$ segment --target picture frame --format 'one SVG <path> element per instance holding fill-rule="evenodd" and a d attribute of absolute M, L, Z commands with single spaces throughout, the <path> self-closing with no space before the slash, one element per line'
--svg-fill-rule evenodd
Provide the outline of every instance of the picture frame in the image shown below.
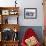
<path fill-rule="evenodd" d="M 36 19 L 37 17 L 37 8 L 24 8 L 24 19 Z"/>
<path fill-rule="evenodd" d="M 15 10 L 10 10 L 9 13 L 11 15 L 16 15 L 18 12 Z"/>
<path fill-rule="evenodd" d="M 2 15 L 9 15 L 9 10 L 2 10 Z"/>

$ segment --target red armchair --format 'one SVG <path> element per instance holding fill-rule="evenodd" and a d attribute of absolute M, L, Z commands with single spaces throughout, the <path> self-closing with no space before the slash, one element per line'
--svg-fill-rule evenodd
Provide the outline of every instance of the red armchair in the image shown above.
<path fill-rule="evenodd" d="M 25 41 L 27 39 L 32 38 L 32 36 L 35 37 L 37 42 L 34 46 L 41 46 L 40 42 L 38 41 L 36 37 L 37 37 L 36 33 L 34 32 L 32 28 L 28 28 L 30 29 L 27 29 L 25 33 L 23 38 L 22 39 L 21 45 L 23 46 L 27 46 L 27 45 Z M 30 44 L 29 46 L 31 46 Z M 27 41 L 27 43 L 28 43 L 28 42 Z"/>

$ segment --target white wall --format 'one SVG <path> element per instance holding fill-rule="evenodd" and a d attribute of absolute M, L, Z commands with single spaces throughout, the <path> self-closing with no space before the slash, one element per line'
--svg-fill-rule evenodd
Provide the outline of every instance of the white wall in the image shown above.
<path fill-rule="evenodd" d="M 17 0 L 18 4 L 17 6 L 21 7 L 20 8 L 20 10 L 19 14 L 20 12 L 19 16 L 20 14 L 19 19 L 19 24 L 22 26 L 43 26 L 43 14 L 42 7 L 43 9 L 42 4 L 42 0 Z M 24 8 L 37 8 L 37 19 L 24 19 Z M 6 0 L 0 0 L 0 6 L 3 6 L 1 7 L 6 6 L 14 6 L 15 5 L 14 1 L 16 0 L 8 0 L 10 1 Z"/>
<path fill-rule="evenodd" d="M 43 11 L 42 7 L 43 8 L 42 4 L 42 0 L 23 0 L 25 1 L 22 0 L 17 2 L 20 2 L 21 7 L 20 10 L 21 8 L 20 14 L 20 18 L 19 19 L 21 24 L 19 25 L 26 26 L 43 26 L 43 13 L 42 9 Z M 24 8 L 37 8 L 37 19 L 24 19 Z M 21 17 L 21 21 L 20 19 Z"/>

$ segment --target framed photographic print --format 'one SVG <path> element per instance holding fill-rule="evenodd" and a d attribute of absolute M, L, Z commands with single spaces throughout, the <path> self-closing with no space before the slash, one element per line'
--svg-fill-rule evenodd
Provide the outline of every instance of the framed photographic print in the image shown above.
<path fill-rule="evenodd" d="M 36 19 L 37 17 L 37 8 L 24 8 L 24 18 L 27 19 Z"/>
<path fill-rule="evenodd" d="M 2 10 L 2 15 L 9 15 L 9 10 Z"/>

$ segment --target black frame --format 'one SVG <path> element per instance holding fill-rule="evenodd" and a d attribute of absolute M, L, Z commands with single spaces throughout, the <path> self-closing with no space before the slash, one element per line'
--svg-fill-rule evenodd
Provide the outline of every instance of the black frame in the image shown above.
<path fill-rule="evenodd" d="M 36 19 L 37 17 L 37 8 L 24 8 L 24 19 Z M 29 17 L 31 18 L 26 17 L 25 13 L 27 12 L 25 11 L 29 9 L 31 10 L 35 10 L 35 17 Z M 33 13 L 32 11 L 31 13 Z"/>

